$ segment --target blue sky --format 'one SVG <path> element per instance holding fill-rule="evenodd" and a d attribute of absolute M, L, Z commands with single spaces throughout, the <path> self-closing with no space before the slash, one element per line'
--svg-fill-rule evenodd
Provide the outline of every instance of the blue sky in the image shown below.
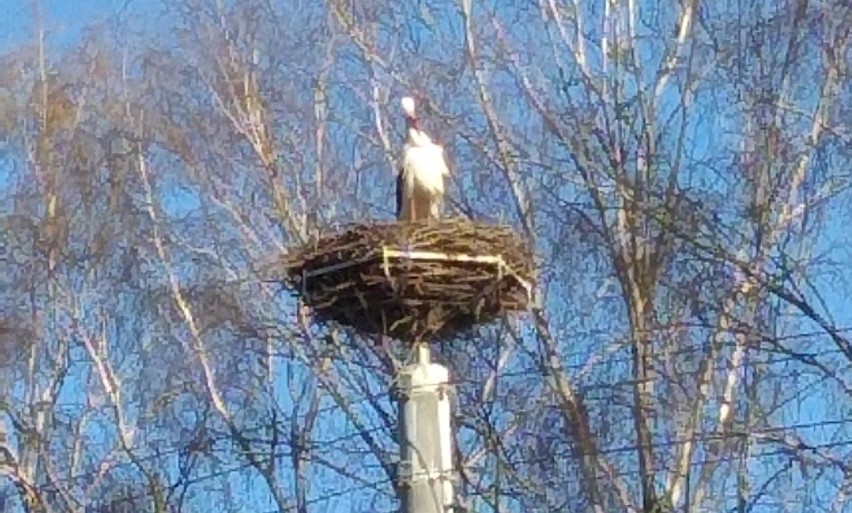
<path fill-rule="evenodd" d="M 118 0 L 42 0 L 42 9 L 46 16 L 47 26 L 50 30 L 50 42 L 61 47 L 73 43 L 80 29 L 91 23 L 102 20 L 118 12 L 126 4 L 130 6 L 155 3 L 150 1 Z M 33 2 L 26 0 L 0 0 L 0 35 L 0 49 L 8 46 L 30 41 L 34 26 Z"/>

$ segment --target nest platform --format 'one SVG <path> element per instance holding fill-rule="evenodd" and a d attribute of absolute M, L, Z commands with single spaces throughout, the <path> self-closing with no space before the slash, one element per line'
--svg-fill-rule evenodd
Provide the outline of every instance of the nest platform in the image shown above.
<path fill-rule="evenodd" d="M 447 219 L 433 222 L 393 223 L 354 225 L 339 233 L 324 237 L 295 252 L 287 263 L 288 283 L 311 309 L 319 322 L 332 321 L 365 334 L 384 335 L 410 342 L 448 338 L 512 311 L 526 310 L 532 298 L 533 260 L 529 245 L 511 227 L 478 223 L 461 219 Z"/>

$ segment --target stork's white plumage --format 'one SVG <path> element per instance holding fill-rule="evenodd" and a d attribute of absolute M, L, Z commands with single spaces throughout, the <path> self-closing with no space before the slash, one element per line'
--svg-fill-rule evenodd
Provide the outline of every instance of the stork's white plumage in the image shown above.
<path fill-rule="evenodd" d="M 408 221 L 423 219 L 438 219 L 441 214 L 445 187 L 444 180 L 450 173 L 444 157 L 444 149 L 439 145 L 433 143 L 430 137 L 420 129 L 415 112 L 415 102 L 411 97 L 404 97 L 400 103 L 406 120 L 406 142 L 403 149 L 402 165 L 397 178 L 397 216 L 399 220 Z"/>

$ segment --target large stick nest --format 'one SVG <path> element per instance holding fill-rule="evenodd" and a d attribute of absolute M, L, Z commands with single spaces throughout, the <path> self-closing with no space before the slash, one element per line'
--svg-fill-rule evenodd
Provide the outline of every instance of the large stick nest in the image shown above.
<path fill-rule="evenodd" d="M 334 321 L 363 333 L 385 335 L 405 341 L 447 338 L 513 310 L 525 310 L 531 300 L 533 273 L 532 253 L 527 243 L 510 227 L 482 224 L 460 219 L 448 219 L 430 223 L 425 222 L 355 225 L 340 233 L 324 237 L 294 253 L 287 266 L 288 282 L 311 308 L 317 321 Z"/>

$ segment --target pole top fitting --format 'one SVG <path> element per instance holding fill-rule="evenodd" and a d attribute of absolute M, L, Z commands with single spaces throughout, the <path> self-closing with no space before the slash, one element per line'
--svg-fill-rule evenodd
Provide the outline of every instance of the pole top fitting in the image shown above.
<path fill-rule="evenodd" d="M 417 352 L 417 363 L 423 365 L 427 365 L 431 363 L 431 356 L 430 349 L 428 344 L 423 342 L 418 342 L 416 350 Z"/>

